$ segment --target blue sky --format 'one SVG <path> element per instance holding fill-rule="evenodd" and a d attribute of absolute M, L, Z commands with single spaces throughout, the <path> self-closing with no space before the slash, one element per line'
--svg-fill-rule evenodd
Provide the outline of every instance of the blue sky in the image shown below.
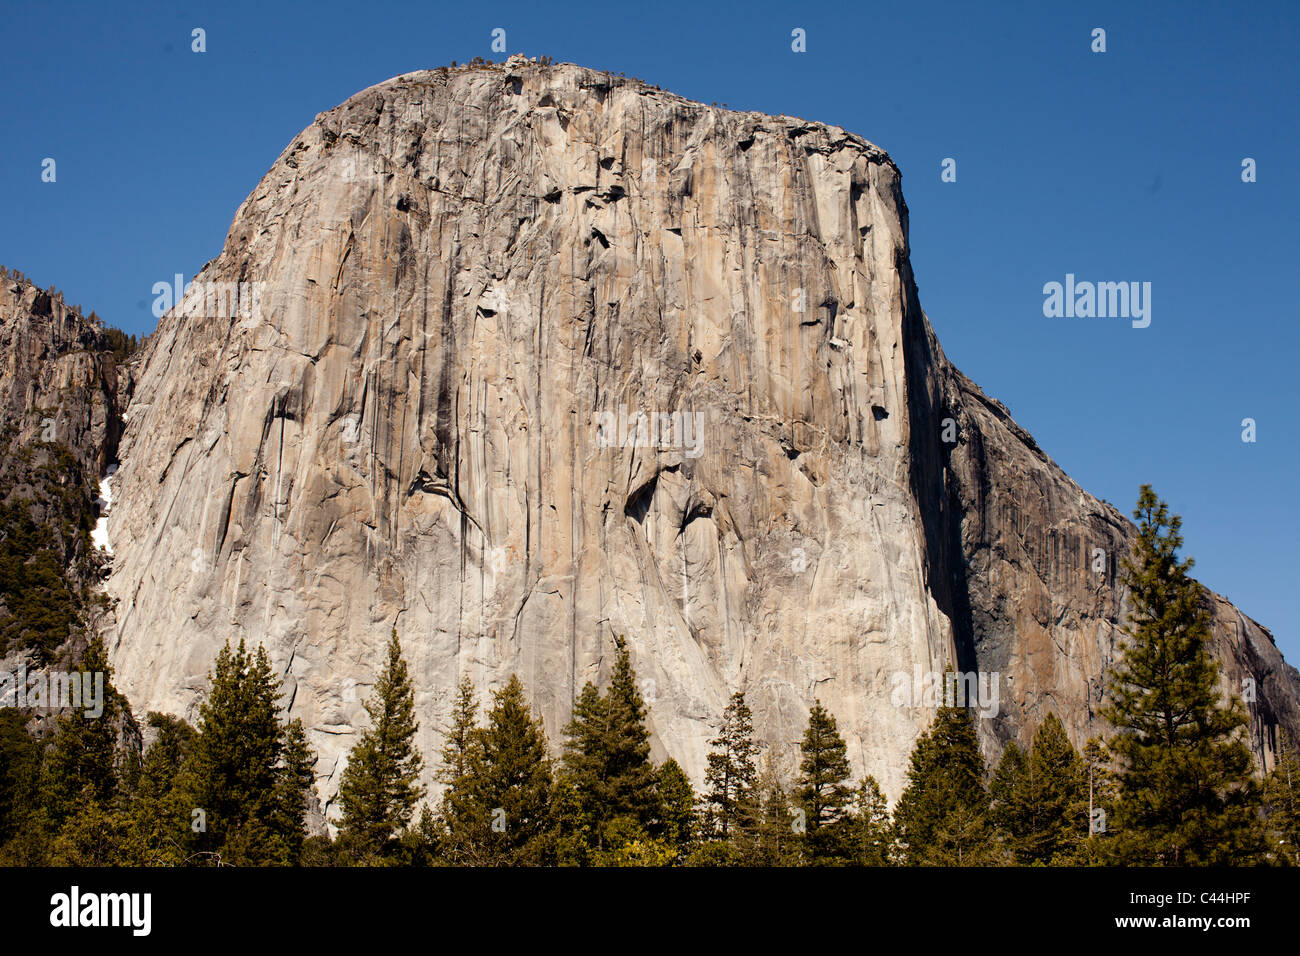
<path fill-rule="evenodd" d="M 1300 5 L 1282 2 L 1216 3 L 1006 3 L 800 4 L 364 3 L 28 4 L 6 0 L 0 86 L 9 116 L 0 156 L 0 260 L 131 332 L 152 329 L 152 284 L 180 271 L 188 279 L 220 250 L 234 212 L 294 134 L 352 93 L 397 74 L 493 54 L 490 31 L 505 28 L 508 50 L 622 72 L 694 99 L 835 123 L 887 149 L 902 170 L 920 298 L 950 358 L 1011 412 L 1082 486 L 1128 511 L 1146 481 L 1180 513 L 1198 577 L 1273 631 L 1290 662 L 1300 662 L 1295 545 L 1300 536 L 1296 303 L 1300 64 Z M 1126 319 L 1044 318 L 1042 286 L 1069 273 L 1081 280 L 1152 282 L 1151 326 L 1135 330 Z M 193 28 L 206 30 L 207 53 L 190 52 Z M 941 162 L 956 159 L 957 182 L 941 183 Z M 57 160 L 57 182 L 40 181 L 45 157 Z M 1256 159 L 1257 182 L 1241 182 L 1244 157 Z M 1106 29 L 1106 53 L 1090 51 L 1095 27 Z M 806 30 L 807 52 L 790 50 L 795 27 Z M 1257 442 L 1240 440 L 1246 417 L 1256 420 Z"/>

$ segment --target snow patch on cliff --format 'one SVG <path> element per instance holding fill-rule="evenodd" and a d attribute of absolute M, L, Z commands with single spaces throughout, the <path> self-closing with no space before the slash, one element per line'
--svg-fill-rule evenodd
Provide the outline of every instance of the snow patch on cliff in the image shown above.
<path fill-rule="evenodd" d="M 118 468 L 118 464 L 112 464 L 108 468 L 100 483 L 100 494 L 95 503 L 98 509 L 99 516 L 92 532 L 92 541 L 95 546 L 103 549 L 112 555 L 112 548 L 108 539 L 108 515 L 112 500 L 112 493 L 111 480 Z"/>

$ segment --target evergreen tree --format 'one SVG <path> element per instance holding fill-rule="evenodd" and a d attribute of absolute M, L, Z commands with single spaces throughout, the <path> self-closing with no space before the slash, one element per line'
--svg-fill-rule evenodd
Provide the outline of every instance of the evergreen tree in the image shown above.
<path fill-rule="evenodd" d="M 476 749 L 466 783 L 467 794 L 483 811 L 490 822 L 484 841 L 481 861 L 493 865 L 537 865 L 548 861 L 549 850 L 548 841 L 551 824 L 550 805 L 552 786 L 551 768 L 542 725 L 526 701 L 522 684 L 513 674 L 505 687 L 493 695 L 493 706 L 487 716 L 487 726 L 478 731 L 481 743 Z"/>
<path fill-rule="evenodd" d="M 971 715 L 962 707 L 940 707 L 931 728 L 918 739 L 911 754 L 907 786 L 894 812 L 895 830 L 903 861 L 909 865 L 972 865 L 990 862 L 993 857 L 992 832 L 987 821 L 989 798 L 984 783 L 985 769 Z"/>
<path fill-rule="evenodd" d="M 575 702 L 572 718 L 566 728 L 562 775 L 566 789 L 564 823 L 573 832 L 584 832 L 593 850 L 605 850 L 610 839 L 620 839 L 635 831 L 648 832 L 659 813 L 655 783 L 656 771 L 649 758 L 649 733 L 645 725 L 645 710 L 625 643 L 620 639 L 614 672 L 608 692 L 603 696 L 588 682 Z M 621 818 L 628 818 L 612 830 L 612 824 Z"/>
<path fill-rule="evenodd" d="M 1024 825 L 1024 818 L 1033 815 L 1033 807 L 1029 804 L 1026 781 L 1029 774 L 1029 756 L 1016 740 L 1011 740 L 1006 744 L 990 785 L 990 821 L 998 830 L 1008 848 L 1016 858 L 1020 857 L 1015 836 L 1017 829 Z"/>
<path fill-rule="evenodd" d="M 307 835 L 306 818 L 315 777 L 314 769 L 316 758 L 307 741 L 305 729 L 300 719 L 295 718 L 282 727 L 281 758 L 276 774 L 271 829 L 279 836 L 287 861 L 295 864 L 299 862 Z"/>
<path fill-rule="evenodd" d="M 752 715 L 742 692 L 735 692 L 723 713 L 720 733 L 710 744 L 712 751 L 707 757 L 705 805 L 705 815 L 710 835 L 726 840 L 737 830 L 746 833 L 753 828 L 757 814 L 756 793 L 757 768 L 755 762 L 758 750 L 753 741 Z"/>
<path fill-rule="evenodd" d="M 851 840 L 850 848 L 851 860 L 858 865 L 879 867 L 891 865 L 894 857 L 893 838 L 893 828 L 886 799 L 875 778 L 869 775 L 863 778 L 856 793 L 854 811 L 850 828 Z"/>
<path fill-rule="evenodd" d="M 26 732 L 23 716 L 16 710 L 5 707 L 0 709 L 0 846 L 7 844 L 16 834 L 27 827 L 25 822 L 37 802 L 40 756 L 39 744 Z"/>
<path fill-rule="evenodd" d="M 151 712 L 145 722 L 155 735 L 143 758 L 136 788 L 130 806 L 133 834 L 136 840 L 134 865 L 179 865 L 185 860 L 184 846 L 191 823 L 190 815 L 184 806 L 179 780 L 193 749 L 197 734 L 187 722 L 167 715 Z"/>
<path fill-rule="evenodd" d="M 645 722 L 647 714 L 625 642 L 619 637 L 617 658 L 607 697 L 608 735 L 606 739 L 607 773 L 605 777 L 612 815 L 626 815 L 634 819 L 645 829 L 657 815 L 656 770 L 650 760 L 649 732 Z"/>
<path fill-rule="evenodd" d="M 670 758 L 659 767 L 657 785 L 660 817 L 657 825 L 652 832 L 674 850 L 675 859 L 682 860 L 688 857 L 694 846 L 696 828 L 695 795 L 689 779 L 678 763 Z"/>
<path fill-rule="evenodd" d="M 436 815 L 427 804 L 423 804 L 416 826 L 405 831 L 402 838 L 404 850 L 402 861 L 404 865 L 419 867 L 427 867 L 439 865 L 442 861 L 443 845 L 444 838 L 441 826 Z"/>
<path fill-rule="evenodd" d="M 556 824 L 554 843 L 556 861 L 559 866 L 583 866 L 591 864 L 601 841 L 593 830 L 594 820 L 588 801 L 580 791 L 578 785 L 568 769 L 563 766 L 557 775 L 552 800 L 552 811 Z"/>
<path fill-rule="evenodd" d="M 793 808 L 788 789 L 771 753 L 765 754 L 757 785 L 759 797 L 759 816 L 753 852 L 742 862 L 757 866 L 792 866 L 804 863 L 804 848 L 801 835 L 795 832 Z"/>
<path fill-rule="evenodd" d="M 1293 866 L 1300 865 L 1300 763 L 1294 743 L 1284 729 L 1278 731 L 1276 764 L 1265 779 L 1264 796 L 1267 824 L 1275 858 L 1280 862 Z"/>
<path fill-rule="evenodd" d="M 134 744 L 138 736 L 130 711 L 113 685 L 105 647 L 99 636 L 90 641 L 77 668 L 96 685 L 102 680 L 102 706 L 100 714 L 87 714 L 88 701 L 57 718 L 54 734 L 42 760 L 40 772 L 41 813 L 30 822 L 47 829 L 51 838 L 46 861 L 49 865 L 98 866 L 130 863 L 135 853 L 126 809 L 130 779 L 138 768 L 132 759 Z"/>
<path fill-rule="evenodd" d="M 1075 862 L 1088 831 L 1087 770 L 1083 761 L 1070 743 L 1063 726 L 1055 714 L 1049 712 L 1037 731 L 1028 756 L 1013 742 L 1007 745 L 991 786 L 992 803 L 990 816 L 1015 861 L 1027 865 Z"/>
<path fill-rule="evenodd" d="M 1139 526 L 1132 556 L 1124 560 L 1124 581 L 1132 601 L 1122 658 L 1112 675 L 1109 703 L 1102 712 L 1117 729 L 1109 748 L 1121 760 L 1113 846 L 1121 861 L 1151 865 L 1233 865 L 1257 860 L 1264 844 L 1258 817 L 1258 788 L 1253 778 L 1251 753 L 1242 738 L 1248 717 L 1237 699 L 1224 706 L 1215 688 L 1219 670 L 1208 650 L 1209 628 L 1201 586 L 1187 575 L 1195 562 L 1179 559 L 1181 518 L 1172 515 L 1147 484 L 1142 486 L 1134 514 Z"/>
<path fill-rule="evenodd" d="M 606 826 L 604 839 L 605 849 L 593 853 L 592 861 L 595 865 L 605 867 L 658 867 L 670 865 L 675 858 L 675 849 L 664 839 L 652 836 L 630 815 L 625 814 L 613 818 Z"/>
<path fill-rule="evenodd" d="M 408 825 L 423 792 L 418 782 L 423 759 L 413 741 L 419 727 L 414 714 L 414 691 L 394 627 L 388 644 L 386 664 L 375 686 L 374 695 L 364 704 L 372 725 L 352 748 L 340 782 L 339 799 L 342 807 L 341 836 L 351 851 L 363 859 L 385 857 L 395 850 L 398 837 Z"/>
<path fill-rule="evenodd" d="M 187 839 L 188 861 L 243 865 L 291 865 L 297 862 L 305 818 L 305 803 L 300 810 L 287 806 L 286 794 L 304 781 L 300 733 L 280 721 L 278 710 L 281 682 L 275 676 L 264 647 L 250 654 L 242 641 L 234 651 L 227 643 L 217 656 L 207 699 L 201 704 L 197 737 L 180 783 L 182 806 L 192 819 Z M 298 790 L 306 800 L 308 789 Z"/>
<path fill-rule="evenodd" d="M 445 744 L 442 753 L 442 765 L 437 774 L 438 778 L 452 788 L 467 776 L 477 759 L 479 740 L 476 730 L 478 705 L 474 685 L 467 676 L 459 682 L 452 712 L 452 722 L 445 739 Z"/>
<path fill-rule="evenodd" d="M 485 865 L 488 861 L 488 836 L 490 832 L 490 808 L 483 806 L 472 786 L 474 772 L 481 763 L 482 735 L 477 723 L 478 704 L 473 683 L 467 676 L 460 681 L 453 708 L 451 725 L 446 735 L 438 777 L 445 786 L 441 803 L 441 855 L 447 863 L 462 865 Z"/>
<path fill-rule="evenodd" d="M 117 793 L 119 781 L 119 726 L 124 714 L 121 697 L 112 685 L 111 673 L 102 639 L 97 637 L 87 647 L 79 667 L 83 674 L 103 674 L 103 710 L 99 716 L 87 716 L 86 709 L 75 709 L 58 717 L 52 744 L 46 752 L 41 769 L 42 800 L 50 823 L 57 828 L 79 807 L 91 801 L 106 809 Z"/>
<path fill-rule="evenodd" d="M 806 815 L 805 820 L 808 847 L 813 861 L 826 861 L 842 856 L 846 835 L 843 825 L 852 792 L 845 782 L 851 776 L 845 741 L 839 734 L 835 718 L 816 699 L 810 712 L 809 723 L 800 746 L 801 760 L 796 796 Z"/>
<path fill-rule="evenodd" d="M 607 742 L 607 702 L 592 682 L 587 682 L 574 703 L 571 719 L 566 727 L 557 797 L 557 807 L 562 833 L 563 861 L 576 864 L 589 862 L 590 852 L 603 847 L 603 827 L 610 815 L 607 802 L 608 794 L 605 781 L 608 771 Z"/>
<path fill-rule="evenodd" d="M 78 802 L 73 812 L 67 816 L 49 844 L 47 864 L 54 866 L 96 867 L 125 865 L 131 863 L 138 854 L 130 824 L 130 818 L 120 807 L 107 805 L 90 797 L 88 789 L 86 797 Z"/>

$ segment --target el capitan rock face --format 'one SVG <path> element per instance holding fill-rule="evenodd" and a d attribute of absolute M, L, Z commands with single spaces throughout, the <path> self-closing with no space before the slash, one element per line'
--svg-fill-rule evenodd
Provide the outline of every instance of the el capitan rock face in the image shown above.
<path fill-rule="evenodd" d="M 1127 520 L 1074 485 L 1012 420 L 945 360 L 915 297 L 898 169 L 882 150 L 834 126 L 706 107 L 605 72 L 513 62 L 507 66 L 411 73 L 359 93 L 299 134 L 237 212 L 223 252 L 195 280 L 257 289 L 254 316 L 205 307 L 197 294 L 163 318 L 139 365 L 108 527 L 115 562 L 107 591 L 119 601 L 109 640 L 118 683 L 136 707 L 193 716 L 214 655 L 227 638 L 266 643 L 318 754 L 318 789 L 331 800 L 392 627 L 397 627 L 415 681 L 425 765 L 435 766 L 457 681 L 469 675 L 482 695 L 518 672 L 556 743 L 583 682 L 608 676 L 616 635 L 625 635 L 648 701 L 656 756 L 673 755 L 697 779 L 729 693 L 746 691 L 760 738 L 789 756 L 816 696 L 836 715 L 857 769 L 874 773 L 893 800 L 901 793 L 909 750 L 933 711 L 892 704 L 895 673 L 956 668 L 999 673 L 1000 715 L 978 723 L 989 754 L 1055 709 L 1077 743 L 1103 727 L 1094 715 L 1123 609 L 1114 571 L 1133 531 Z M 1276 722 L 1300 731 L 1299 682 L 1262 628 L 1216 597 L 1216 645 L 1228 682 L 1258 680 L 1254 747 L 1267 754 Z M 617 438 L 638 411 L 690 425 L 625 448 Z M 1091 571 L 1095 547 L 1108 552 L 1109 572 Z"/>

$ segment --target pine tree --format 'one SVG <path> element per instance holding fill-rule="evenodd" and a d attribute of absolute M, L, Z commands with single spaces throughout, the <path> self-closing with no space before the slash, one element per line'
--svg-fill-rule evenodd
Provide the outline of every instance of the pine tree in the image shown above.
<path fill-rule="evenodd" d="M 555 787 L 552 798 L 552 812 L 556 825 L 554 835 L 554 849 L 556 863 L 561 866 L 585 866 L 591 864 L 600 844 L 600 839 L 593 829 L 594 820 L 587 800 L 569 770 L 562 766 L 556 777 Z"/>
<path fill-rule="evenodd" d="M 446 863 L 462 865 L 482 865 L 487 863 L 487 836 L 490 831 L 489 809 L 483 806 L 472 789 L 472 776 L 481 761 L 481 729 L 477 724 L 477 701 L 473 682 L 467 677 L 460 680 L 453 708 L 451 725 L 446 735 L 437 777 L 445 785 L 440 811 L 442 833 L 441 854 Z"/>
<path fill-rule="evenodd" d="M 309 807 L 308 803 L 315 780 L 315 756 L 307 742 L 305 729 L 300 719 L 295 718 L 282 727 L 281 756 L 277 771 L 273 798 L 272 829 L 279 836 L 287 861 L 295 864 L 300 860 L 307 833 L 306 819 Z"/>
<path fill-rule="evenodd" d="M 29 829 L 25 822 L 36 806 L 41 756 L 39 746 L 24 727 L 25 719 L 18 711 L 10 708 L 0 708 L 0 846 L 5 846 L 20 830 Z"/>
<path fill-rule="evenodd" d="M 894 857 L 893 830 L 887 801 L 875 778 L 869 775 L 861 780 L 855 798 L 855 803 L 850 830 L 850 852 L 852 861 L 858 865 L 879 867 L 891 865 Z"/>
<path fill-rule="evenodd" d="M 788 866 L 801 865 L 805 860 L 803 841 L 795 830 L 793 809 L 787 787 L 772 754 L 768 752 L 764 756 L 757 785 L 759 797 L 759 818 L 752 853 L 738 861 L 755 866 Z"/>
<path fill-rule="evenodd" d="M 1102 712 L 1117 729 L 1109 747 L 1121 762 L 1113 848 L 1121 861 L 1151 865 L 1232 865 L 1258 860 L 1264 845 L 1258 818 L 1258 788 L 1253 778 L 1251 753 L 1242 738 L 1248 717 L 1237 699 L 1224 706 L 1215 688 L 1219 668 L 1208 651 L 1209 627 L 1201 586 L 1187 575 L 1195 562 L 1179 559 L 1181 518 L 1172 515 L 1147 484 L 1142 486 L 1134 514 L 1139 526 L 1133 554 L 1124 560 L 1124 581 L 1131 603 L 1122 658 L 1112 675 L 1109 703 Z"/>
<path fill-rule="evenodd" d="M 989 798 L 984 783 L 985 768 L 971 715 L 963 707 L 940 707 L 931 728 L 918 739 L 911 754 L 907 786 L 894 812 L 895 828 L 902 859 L 909 865 L 971 865 L 990 862 L 993 857 L 992 831 L 987 821 Z"/>
<path fill-rule="evenodd" d="M 474 685 L 468 677 L 463 677 L 459 683 L 453 707 L 451 726 L 446 736 L 442 757 L 442 765 L 438 772 L 438 778 L 452 788 L 468 774 L 476 758 L 479 741 L 476 733 L 478 705 Z"/>
<path fill-rule="evenodd" d="M 438 865 L 442 862 L 443 844 L 444 840 L 442 828 L 435 813 L 431 810 L 428 804 L 423 804 L 416 827 L 407 829 L 403 836 L 404 855 L 402 861 L 404 865 L 418 867 L 429 867 Z"/>
<path fill-rule="evenodd" d="M 608 723 L 606 780 L 612 814 L 632 817 L 645 829 L 657 814 L 655 782 L 657 773 L 650 759 L 649 731 L 646 726 L 646 709 L 640 693 L 625 642 L 619 637 L 616 662 L 607 697 L 607 715 Z"/>
<path fill-rule="evenodd" d="M 602 843 L 601 827 L 608 815 L 605 781 L 607 770 L 606 730 L 607 726 L 606 702 L 592 682 L 587 682 L 575 702 L 570 720 L 565 729 L 565 738 L 560 776 L 560 790 L 557 799 L 570 862 L 586 862 L 581 848 L 598 849 Z"/>
<path fill-rule="evenodd" d="M 662 839 L 672 848 L 677 860 L 683 860 L 688 857 L 694 846 L 696 831 L 695 794 L 688 777 L 677 762 L 670 758 L 660 766 L 657 776 L 658 804 L 660 808 L 660 817 L 652 831 L 653 835 Z"/>
<path fill-rule="evenodd" d="M 301 810 L 287 806 L 286 797 L 294 782 L 304 782 L 300 736 L 279 719 L 280 680 L 275 677 L 264 646 L 249 654 L 242 639 L 234 651 L 227 643 L 217 656 L 207 699 L 200 706 L 198 735 L 180 782 L 182 805 L 193 821 L 186 843 L 190 861 L 242 865 L 293 865 L 302 844 L 307 788 L 300 790 L 303 800 Z"/>
<path fill-rule="evenodd" d="M 487 716 L 487 725 L 478 732 L 480 739 L 466 781 L 467 794 L 481 809 L 479 820 L 485 815 L 490 821 L 487 833 L 479 833 L 484 843 L 479 859 L 490 865 L 538 865 L 548 861 L 552 775 L 542 724 L 526 701 L 522 684 L 513 674 L 504 688 L 493 695 L 493 705 Z"/>
<path fill-rule="evenodd" d="M 90 801 L 107 809 L 119 790 L 119 725 L 124 716 L 122 699 L 111 683 L 111 673 L 102 639 L 97 637 L 87 647 L 79 667 L 84 674 L 103 674 L 103 710 L 99 716 L 87 716 L 85 709 L 77 709 L 58 717 L 52 744 L 45 755 L 41 770 L 42 800 L 50 823 L 57 828 L 74 812 Z"/>
<path fill-rule="evenodd" d="M 1025 865 L 1075 862 L 1088 831 L 1087 770 L 1083 761 L 1070 743 L 1060 720 L 1050 711 L 1037 731 L 1028 756 L 1013 742 L 1007 745 L 991 786 L 992 803 L 990 817 L 1002 836 L 1003 842 L 1017 862 Z"/>
<path fill-rule="evenodd" d="M 654 767 L 649 758 L 649 734 L 644 722 L 646 714 L 625 643 L 620 639 L 614 672 L 608 692 L 602 696 L 590 682 L 583 687 L 565 731 L 562 777 L 566 790 L 564 826 L 572 832 L 586 832 L 589 846 L 596 850 L 607 850 L 613 822 L 625 818 L 616 829 L 620 839 L 637 830 L 648 832 L 658 814 Z"/>
<path fill-rule="evenodd" d="M 846 835 L 843 825 L 852 792 L 845 782 L 851 776 L 845 741 L 839 734 L 835 718 L 816 699 L 810 711 L 809 724 L 800 746 L 801 755 L 800 774 L 795 794 L 806 815 L 807 844 L 812 859 L 817 862 L 826 861 L 843 856 Z"/>
<path fill-rule="evenodd" d="M 1278 735 L 1276 764 L 1265 779 L 1264 796 L 1267 825 L 1274 856 L 1278 861 L 1293 866 L 1300 866 L 1300 759 L 1297 755 L 1295 745 L 1285 730 L 1279 730 Z"/>
<path fill-rule="evenodd" d="M 93 638 L 83 654 L 77 669 L 96 683 L 102 678 L 102 707 L 99 715 L 88 715 L 83 706 L 57 718 L 56 729 L 41 765 L 40 778 L 42 811 L 35 824 L 45 827 L 51 836 L 46 863 L 51 865 L 94 866 L 127 864 L 137 855 L 127 809 L 132 778 L 138 773 L 137 729 L 128 707 L 113 685 L 105 647 L 100 637 Z"/>
<path fill-rule="evenodd" d="M 414 714 L 414 692 L 395 628 L 388 643 L 386 664 L 377 681 L 373 696 L 364 704 L 372 725 L 352 748 L 340 782 L 339 799 L 342 807 L 341 836 L 352 852 L 362 859 L 382 858 L 391 855 L 402 832 L 409 824 L 424 789 L 418 783 L 423 758 L 413 742 L 419 727 Z"/>
<path fill-rule="evenodd" d="M 131 861 L 133 865 L 179 865 L 185 860 L 184 845 L 192 820 L 184 806 L 178 784 L 197 737 L 196 731 L 185 721 L 152 711 L 147 717 L 146 724 L 155 734 L 153 741 L 144 754 L 136 788 L 130 806 L 133 834 L 137 842 L 137 857 Z"/>
<path fill-rule="evenodd" d="M 727 841 L 737 829 L 743 834 L 753 829 L 757 813 L 756 792 L 757 769 L 755 763 L 758 749 L 753 740 L 752 714 L 742 692 L 735 692 L 723 713 L 720 734 L 709 743 L 713 751 L 708 755 L 705 782 L 707 789 L 704 798 L 706 820 L 710 835 Z"/>
<path fill-rule="evenodd" d="M 1016 834 L 1019 829 L 1027 827 L 1024 818 L 1033 816 L 1033 808 L 1028 798 L 1026 782 L 1029 774 L 1029 756 L 1016 740 L 1011 740 L 1006 744 L 990 785 L 990 821 L 998 830 L 1009 850 L 1019 859 Z"/>

